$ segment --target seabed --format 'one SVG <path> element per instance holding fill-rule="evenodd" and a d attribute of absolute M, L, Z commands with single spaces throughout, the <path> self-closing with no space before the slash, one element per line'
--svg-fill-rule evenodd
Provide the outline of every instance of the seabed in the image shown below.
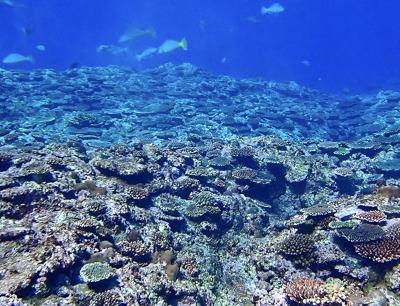
<path fill-rule="evenodd" d="M 385 90 L 369 96 L 328 94 L 304 87 L 294 82 L 280 83 L 212 75 L 190 64 L 178 65 L 166 64 L 155 69 L 139 72 L 115 66 L 96 68 L 83 67 L 59 72 L 45 69 L 28 72 L 0 70 L 0 273 L 0 305 L 158 305 L 194 306 L 199 305 L 237 306 L 296 305 L 400 305 L 400 92 Z"/>

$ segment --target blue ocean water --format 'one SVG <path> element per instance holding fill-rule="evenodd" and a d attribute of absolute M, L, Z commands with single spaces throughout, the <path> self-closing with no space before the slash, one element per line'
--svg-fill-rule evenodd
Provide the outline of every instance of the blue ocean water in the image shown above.
<path fill-rule="evenodd" d="M 241 77 L 259 77 L 278 81 L 293 80 L 301 84 L 330 91 L 362 92 L 399 87 L 400 71 L 400 21 L 398 14 L 400 3 L 395 0 L 380 1 L 372 0 L 338 0 L 332 1 L 310 0 L 283 0 L 279 3 L 286 9 L 281 14 L 261 15 L 261 7 L 272 5 L 274 1 L 242 0 L 196 1 L 162 0 L 132 1 L 124 0 L 116 1 L 94 0 L 77 1 L 57 0 L 9 0 L 0 2 L 0 57 L 14 52 L 35 57 L 35 64 L 23 63 L 11 66 L 15 68 L 31 69 L 40 67 L 62 69 L 69 67 L 73 63 L 91 66 L 116 64 L 132 67 L 138 70 L 157 66 L 166 62 L 180 63 L 189 62 L 215 73 Z M 122 46 L 129 48 L 129 53 L 117 56 L 95 52 L 99 45 L 118 45 L 118 37 L 131 27 L 142 28 L 153 27 L 156 33 L 155 37 L 143 37 Z M 160 55 L 138 62 L 134 56 L 149 47 L 158 47 L 166 40 L 186 38 L 189 45 L 188 52 L 179 51 Z M 38 51 L 35 46 L 40 44 L 46 47 L 46 52 Z M 10 68 L 10 65 L 1 64 L 1 68 Z"/>

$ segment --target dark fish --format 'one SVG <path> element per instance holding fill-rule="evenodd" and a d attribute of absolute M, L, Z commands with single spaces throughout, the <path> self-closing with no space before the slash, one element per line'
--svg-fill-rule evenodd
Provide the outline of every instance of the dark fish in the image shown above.
<path fill-rule="evenodd" d="M 81 66 L 79 62 L 73 62 L 69 67 L 69 69 L 74 69 L 82 67 Z"/>

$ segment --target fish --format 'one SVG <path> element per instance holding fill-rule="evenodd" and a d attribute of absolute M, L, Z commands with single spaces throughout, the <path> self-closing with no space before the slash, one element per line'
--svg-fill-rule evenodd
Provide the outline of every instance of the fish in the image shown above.
<path fill-rule="evenodd" d="M 307 67 L 309 67 L 311 65 L 310 61 L 306 60 L 302 60 L 304 61 L 301 61 L 301 64 Z"/>
<path fill-rule="evenodd" d="M 98 46 L 96 50 L 99 53 L 108 53 L 115 56 L 129 53 L 129 48 L 125 47 L 121 47 L 113 45 L 103 45 L 105 44 Z"/>
<path fill-rule="evenodd" d="M 36 49 L 43 52 L 44 51 L 46 51 L 46 47 L 43 45 L 36 45 Z"/>
<path fill-rule="evenodd" d="M 150 37 L 155 38 L 156 36 L 156 32 L 154 28 L 151 27 L 149 28 L 142 29 L 138 28 L 131 28 L 129 29 L 120 36 L 118 40 L 118 43 L 125 43 L 131 41 L 136 40 L 143 37 Z"/>
<path fill-rule="evenodd" d="M 158 52 L 159 54 L 172 52 L 173 51 L 179 48 L 181 48 L 186 51 L 188 50 L 188 44 L 186 39 L 184 37 L 183 39 L 179 41 L 175 40 L 167 40 L 158 48 Z"/>
<path fill-rule="evenodd" d="M 10 6 L 10 7 L 21 8 L 25 8 L 27 7 L 23 4 L 14 0 L 0 0 L 0 4 L 4 4 Z"/>
<path fill-rule="evenodd" d="M 207 22 L 204 20 L 199 20 L 199 26 L 202 31 L 205 31 L 207 27 Z"/>
<path fill-rule="evenodd" d="M 262 6 L 261 9 L 261 14 L 264 15 L 270 15 L 277 14 L 281 13 L 285 11 L 285 8 L 279 3 L 275 3 L 268 7 Z"/>
<path fill-rule="evenodd" d="M 81 67 L 81 64 L 78 62 L 74 62 L 70 64 L 69 69 L 76 69 Z"/>
<path fill-rule="evenodd" d="M 141 53 L 136 55 L 137 62 L 138 61 L 142 61 L 142 60 L 151 56 L 155 54 L 158 50 L 158 48 L 152 47 L 146 49 Z"/>
<path fill-rule="evenodd" d="M 31 56 L 26 56 L 16 53 L 12 53 L 3 58 L 3 59 L 2 63 L 7 64 L 14 64 L 23 62 L 27 62 L 34 63 L 34 58 Z"/>
<path fill-rule="evenodd" d="M 22 29 L 21 30 L 23 34 L 23 35 L 28 36 L 30 36 L 33 32 L 33 30 L 29 27 L 24 26 L 20 28 Z"/>
<path fill-rule="evenodd" d="M 246 18 L 246 21 L 253 23 L 255 23 L 255 24 L 260 22 L 261 21 L 257 18 L 253 16 L 250 16 Z"/>

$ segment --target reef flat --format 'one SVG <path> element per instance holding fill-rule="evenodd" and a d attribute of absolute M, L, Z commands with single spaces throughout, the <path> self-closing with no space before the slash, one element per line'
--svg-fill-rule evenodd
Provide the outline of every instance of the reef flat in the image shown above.
<path fill-rule="evenodd" d="M 40 70 L 21 72 L 0 70 L 0 115 L 2 122 L 0 133 L 0 144 L 15 144 L 19 146 L 26 144 L 64 142 L 74 137 L 79 138 L 89 147 L 107 147 L 115 143 L 128 143 L 135 141 L 158 143 L 171 140 L 185 140 L 191 137 L 228 139 L 237 136 L 255 136 L 271 134 L 290 139 L 357 140 L 375 134 L 395 134 L 400 130 L 398 119 L 400 115 L 400 93 L 392 91 L 382 91 L 374 96 L 339 96 L 326 94 L 300 86 L 294 82 L 284 83 L 269 82 L 261 80 L 237 79 L 226 76 L 215 76 L 189 64 L 177 66 L 168 64 L 152 70 L 137 72 L 119 67 L 87 68 L 72 69 L 66 71 Z"/>
<path fill-rule="evenodd" d="M 149 71 L 137 73 L 116 67 L 75 69 L 67 71 L 1 72 L 3 130 L 1 134 L 0 161 L 0 305 L 153 305 L 204 306 L 343 305 L 400 305 L 400 136 L 396 122 L 399 106 L 398 93 L 385 91 L 373 97 L 339 97 L 323 94 L 292 83 L 282 84 L 253 80 L 240 80 L 210 75 L 190 65 L 175 66 L 168 65 Z"/>

